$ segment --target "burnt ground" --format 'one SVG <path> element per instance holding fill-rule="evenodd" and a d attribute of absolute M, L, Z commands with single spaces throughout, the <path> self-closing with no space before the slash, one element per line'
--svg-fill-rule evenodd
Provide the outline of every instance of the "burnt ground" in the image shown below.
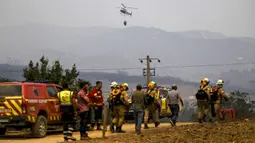
<path fill-rule="evenodd" d="M 125 124 L 123 128 L 128 133 L 120 134 L 112 134 L 108 130 L 106 134 L 107 138 L 102 140 L 102 131 L 95 131 L 89 132 L 89 136 L 93 139 L 82 141 L 76 141 L 76 143 L 204 143 L 255 143 L 255 118 L 250 118 L 250 120 L 239 120 L 232 122 L 228 122 L 217 124 L 207 124 L 199 125 L 195 123 L 185 123 L 185 122 L 177 124 L 177 127 L 170 127 L 170 123 L 163 123 L 157 128 L 153 127 L 153 124 L 149 124 L 150 129 L 146 130 L 142 130 L 142 135 L 136 135 L 134 132 L 134 124 Z M 63 141 L 63 137 L 62 132 L 49 133 L 46 138 L 32 138 L 21 135 L 15 134 L 11 134 L 4 136 L 0 137 L 0 142 L 11 143 L 59 143 Z M 75 132 L 74 135 L 79 140 L 79 132 Z"/>
<path fill-rule="evenodd" d="M 175 127 L 170 127 L 166 126 L 159 128 L 152 128 L 148 130 L 143 131 L 142 135 L 137 135 L 134 133 L 128 133 L 109 136 L 107 139 L 93 139 L 85 141 L 75 141 L 78 143 L 88 142 L 91 143 L 201 143 L 242 143 L 255 143 L 255 118 L 247 120 L 239 120 L 231 122 L 225 122 L 218 124 L 206 124 L 198 125 L 200 124 L 187 125 L 183 125 Z"/>

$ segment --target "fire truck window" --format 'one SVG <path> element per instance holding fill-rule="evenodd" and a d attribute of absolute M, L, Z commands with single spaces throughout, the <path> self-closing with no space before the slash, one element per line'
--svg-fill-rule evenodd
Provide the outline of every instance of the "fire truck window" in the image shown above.
<path fill-rule="evenodd" d="M 35 96 L 39 96 L 39 93 L 36 87 L 33 87 L 33 91 Z"/>
<path fill-rule="evenodd" d="M 158 94 L 162 95 L 167 96 L 168 92 L 167 90 L 160 90 L 160 93 Z"/>
<path fill-rule="evenodd" d="M 21 96 L 22 94 L 22 89 L 21 85 L 0 85 L 0 97 L 9 96 Z"/>
<path fill-rule="evenodd" d="M 57 97 L 57 93 L 54 87 L 52 86 L 47 86 L 48 95 L 53 98 L 56 98 Z"/>

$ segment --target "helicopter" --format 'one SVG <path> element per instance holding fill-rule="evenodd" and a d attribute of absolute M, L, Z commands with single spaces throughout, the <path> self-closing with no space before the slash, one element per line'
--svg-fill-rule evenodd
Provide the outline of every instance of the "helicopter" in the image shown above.
<path fill-rule="evenodd" d="M 128 9 L 137 9 L 139 8 L 127 7 L 122 3 L 120 4 L 124 7 L 118 7 L 116 8 L 120 8 L 120 14 L 124 16 L 125 17 L 127 15 L 131 17 L 132 16 L 132 12 L 128 12 L 127 8 Z M 127 22 L 125 19 L 124 21 L 124 26 L 128 25 L 127 24 Z"/>

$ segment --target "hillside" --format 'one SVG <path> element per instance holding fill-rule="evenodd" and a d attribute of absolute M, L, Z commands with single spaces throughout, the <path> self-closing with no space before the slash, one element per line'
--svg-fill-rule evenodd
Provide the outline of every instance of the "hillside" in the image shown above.
<path fill-rule="evenodd" d="M 93 84 L 98 80 L 99 80 L 103 81 L 104 85 L 103 90 L 104 92 L 108 92 L 111 81 L 116 81 L 120 83 L 126 82 L 129 83 L 130 89 L 132 90 L 138 84 L 144 84 L 146 79 L 142 76 L 131 75 L 127 75 L 119 73 L 96 72 L 80 72 L 79 78 L 91 81 Z M 190 96 L 196 91 L 199 84 L 200 83 L 194 82 L 190 82 L 183 80 L 179 78 L 166 76 L 158 76 L 152 79 L 162 86 L 169 87 L 173 84 L 177 84 L 181 93 L 183 97 L 187 99 Z M 0 64 L 0 78 L 7 78 L 9 79 L 21 81 L 25 79 L 22 77 L 23 71 L 24 66 L 18 66 L 6 64 Z M 253 93 L 255 92 L 254 88 L 250 87 L 243 88 L 239 86 L 227 85 L 223 86 L 227 92 L 231 92 L 235 90 L 240 90 L 246 92 Z"/>
<path fill-rule="evenodd" d="M 228 37 L 223 34 L 207 31 L 168 32 L 155 28 L 136 27 L 120 28 L 90 27 L 85 28 L 75 27 L 67 27 L 51 25 L 29 24 L 25 25 L 4 27 L 0 27 L 0 61 L 10 63 L 11 58 L 13 62 L 10 64 L 25 64 L 31 59 L 36 60 L 43 54 L 53 60 L 58 59 L 62 61 L 67 68 L 76 62 L 80 69 L 87 68 L 103 68 L 142 67 L 137 59 L 149 54 L 153 57 L 159 57 L 163 64 L 153 64 L 153 66 L 170 66 L 202 64 L 212 64 L 240 62 L 237 57 L 243 57 L 243 62 L 255 61 L 253 54 L 255 51 L 255 40 L 250 38 L 236 37 Z M 229 70 L 231 68 L 237 68 L 241 69 L 250 67 L 244 66 L 234 67 L 207 67 L 201 68 L 161 69 L 157 70 L 157 74 L 164 75 L 170 72 L 173 76 L 180 77 L 187 80 L 198 80 L 203 76 L 207 76 L 211 78 L 219 77 L 220 72 Z M 140 74 L 141 70 L 129 70 L 129 74 Z"/>
<path fill-rule="evenodd" d="M 151 128 L 148 130 L 142 130 L 142 135 L 137 135 L 133 133 L 129 133 L 118 135 L 114 134 L 109 136 L 105 139 L 99 139 L 101 138 L 94 139 L 87 141 L 90 143 L 113 143 L 111 142 L 120 143 L 139 143 L 143 142 L 150 143 L 202 143 L 206 142 L 221 143 L 254 143 L 255 137 L 255 123 L 254 118 L 251 120 L 239 120 L 232 122 L 227 122 L 219 124 L 208 124 L 198 125 L 200 124 L 182 125 L 178 126 L 178 122 L 176 127 L 172 127 L 168 126 L 156 128 Z M 78 143 L 82 143 L 82 141 L 77 141 Z"/>

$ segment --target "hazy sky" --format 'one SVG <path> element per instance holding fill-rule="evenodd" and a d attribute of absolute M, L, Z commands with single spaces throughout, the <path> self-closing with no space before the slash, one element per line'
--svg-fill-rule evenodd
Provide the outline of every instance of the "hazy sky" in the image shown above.
<path fill-rule="evenodd" d="M 136 7 L 140 9 L 133 11 L 133 18 L 126 18 L 129 26 L 137 26 L 154 27 L 163 29 L 169 31 L 198 30 L 208 30 L 216 32 L 221 32 L 227 35 L 234 36 L 244 36 L 255 37 L 255 27 L 254 29 L 255 21 L 255 0 L 121 0 L 44 0 L 0 0 L 0 26 L 7 25 L 13 25 L 31 23 L 52 24 L 68 26 L 97 26 L 122 27 L 123 23 L 124 17 L 120 15 L 119 11 L 116 7 L 120 6 L 121 1 L 128 6 Z"/>

